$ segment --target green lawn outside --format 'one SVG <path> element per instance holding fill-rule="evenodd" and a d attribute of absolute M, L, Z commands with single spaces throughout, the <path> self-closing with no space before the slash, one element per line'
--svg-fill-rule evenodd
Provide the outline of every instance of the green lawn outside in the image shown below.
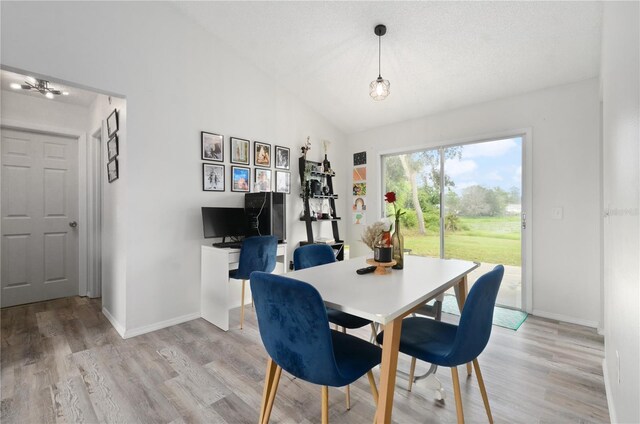
<path fill-rule="evenodd" d="M 516 216 L 508 217 L 482 217 L 476 218 L 460 217 L 461 225 L 469 229 L 445 234 L 445 257 L 471 260 L 486 263 L 499 263 L 507 265 L 521 266 L 520 218 Z M 408 230 L 404 232 L 405 242 L 405 248 L 412 249 L 413 254 L 439 257 L 439 237 L 437 233 L 430 232 L 426 235 L 420 235 L 416 230 Z"/>

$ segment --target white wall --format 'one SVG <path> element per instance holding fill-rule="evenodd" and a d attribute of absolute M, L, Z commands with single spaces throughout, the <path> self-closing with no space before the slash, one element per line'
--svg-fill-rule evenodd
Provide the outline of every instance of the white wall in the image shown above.
<path fill-rule="evenodd" d="M 1 94 L 1 103 L 2 121 L 16 121 L 41 126 L 84 132 L 88 113 L 88 108 L 82 106 L 55 101 L 47 99 L 42 96 L 42 99 L 28 95 L 3 90 Z"/>
<path fill-rule="evenodd" d="M 202 192 L 201 185 L 200 130 L 225 134 L 225 144 L 233 136 L 291 147 L 293 192 L 289 198 L 288 240 L 293 244 L 304 238 L 304 226 L 296 220 L 301 207 L 298 195 L 296 156 L 308 134 L 314 143 L 311 156 L 320 159 L 319 139 L 333 140 L 329 158 L 340 176 L 336 184 L 346 184 L 344 161 L 337 153 L 345 141 L 342 133 L 251 65 L 240 59 L 197 25 L 178 13 L 170 4 L 152 2 L 79 2 L 33 3 L 1 2 L 2 64 L 127 96 L 126 161 L 121 168 L 121 177 L 114 185 L 127 187 L 118 197 L 118 216 L 114 223 L 117 234 L 113 246 L 123 246 L 126 256 L 126 331 L 133 333 L 191 318 L 199 313 L 200 245 L 202 241 L 200 206 L 241 206 L 243 194 Z"/>
<path fill-rule="evenodd" d="M 629 423 L 640 423 L 640 292 L 639 288 L 640 274 L 639 208 L 640 204 L 640 150 L 639 146 L 640 130 L 640 40 L 640 8 L 638 3 L 613 3 L 605 3 L 604 9 L 601 82 L 602 82 L 604 162 L 604 206 L 609 216 L 604 219 L 605 241 L 604 249 L 605 269 L 604 305 L 605 335 L 605 379 L 612 422 Z"/>
<path fill-rule="evenodd" d="M 119 332 L 123 334 L 126 330 L 126 307 L 127 237 L 127 188 L 128 160 L 127 115 L 126 100 L 112 96 L 110 104 L 108 95 L 98 95 L 95 101 L 90 105 L 87 124 L 87 133 L 92 136 L 97 129 L 101 129 L 102 167 L 101 171 L 102 207 L 101 225 L 102 229 L 101 239 L 102 249 L 101 279 L 102 287 L 102 307 L 109 319 Z M 118 110 L 119 123 L 118 132 L 119 149 L 118 153 L 119 179 L 109 184 L 106 171 L 108 134 L 105 121 L 114 109 Z M 91 162 L 91 153 L 87 157 L 87 163 Z M 98 172 L 89 166 L 91 172 Z M 94 141 L 89 138 L 89 144 Z"/>
<path fill-rule="evenodd" d="M 457 140 L 470 140 L 477 137 L 528 128 L 532 128 L 533 215 L 527 218 L 533 234 L 532 270 L 533 278 L 533 313 L 597 327 L 600 317 L 600 296 L 599 197 L 600 193 L 599 168 L 599 115 L 598 80 L 593 79 L 582 82 L 548 89 L 464 108 L 351 135 L 348 139 L 350 153 L 368 151 L 368 221 L 380 216 L 380 172 L 379 153 L 393 149 L 438 146 Z M 366 248 L 359 242 L 362 226 L 349 225 L 348 234 L 353 256 L 366 253 Z M 551 214 L 552 207 L 563 207 L 564 216 L 562 220 L 553 220 Z"/>

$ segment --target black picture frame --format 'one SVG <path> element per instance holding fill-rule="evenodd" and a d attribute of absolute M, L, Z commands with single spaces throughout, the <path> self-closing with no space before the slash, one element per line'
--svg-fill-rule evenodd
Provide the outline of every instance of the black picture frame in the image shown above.
<path fill-rule="evenodd" d="M 367 163 L 367 159 L 366 150 L 362 152 L 354 153 L 353 156 L 353 165 L 355 166 L 362 165 L 366 165 Z"/>
<path fill-rule="evenodd" d="M 248 140 L 235 137 L 230 137 L 230 162 L 235 164 L 248 165 L 250 164 L 250 141 Z"/>
<path fill-rule="evenodd" d="M 201 131 L 201 155 L 202 160 L 217 162 L 224 162 L 224 136 L 219 134 Z"/>
<path fill-rule="evenodd" d="M 251 170 L 249 167 L 235 166 L 231 166 L 231 192 L 250 192 L 251 182 Z M 246 181 L 243 183 L 239 180 L 244 177 Z"/>
<path fill-rule="evenodd" d="M 225 190 L 225 166 L 222 164 L 206 163 L 202 163 L 202 183 L 203 191 L 224 192 Z"/>
<path fill-rule="evenodd" d="M 106 121 L 107 128 L 108 138 L 110 138 L 117 132 L 119 128 L 119 124 L 118 113 L 117 109 L 114 109 L 113 111 L 108 117 Z"/>
<path fill-rule="evenodd" d="M 275 191 L 278 193 L 283 193 L 290 194 L 291 190 L 291 173 L 286 171 L 275 171 L 276 178 L 275 179 Z"/>
<path fill-rule="evenodd" d="M 107 170 L 108 182 L 111 183 L 118 179 L 119 177 L 119 170 L 117 157 L 107 163 Z"/>
<path fill-rule="evenodd" d="M 254 168 L 254 182 L 255 188 L 261 192 L 270 192 L 272 185 L 272 170 L 265 168 L 261 168 L 257 167 L 259 168 Z M 262 177 L 263 175 L 268 176 L 266 182 Z"/>
<path fill-rule="evenodd" d="M 271 145 L 267 143 L 257 142 L 259 141 L 254 141 L 254 165 L 267 168 L 271 168 Z"/>
<path fill-rule="evenodd" d="M 290 170 L 290 158 L 291 160 L 290 152 L 290 148 L 276 145 L 274 155 L 274 165 L 276 169 Z"/>
<path fill-rule="evenodd" d="M 110 161 L 117 157 L 119 154 L 119 143 L 117 134 L 107 141 L 107 153 L 108 161 Z"/>

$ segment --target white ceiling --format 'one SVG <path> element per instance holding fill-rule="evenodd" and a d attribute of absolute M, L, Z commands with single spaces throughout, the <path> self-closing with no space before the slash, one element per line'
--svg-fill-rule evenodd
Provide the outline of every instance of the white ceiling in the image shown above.
<path fill-rule="evenodd" d="M 344 131 L 349 133 L 477 103 L 589 78 L 599 75 L 602 4 L 595 2 L 175 2 L 174 6 L 203 26 L 214 36 L 269 75 Z M 377 39 L 372 30 L 379 22 L 387 25 L 388 32 L 382 39 L 382 76 L 391 81 L 391 95 L 383 102 L 372 101 L 368 93 L 368 84 L 377 77 Z"/>
<path fill-rule="evenodd" d="M 68 96 L 59 95 L 54 97 L 54 99 L 48 99 L 40 93 L 34 90 L 13 89 L 9 86 L 13 83 L 23 84 L 26 79 L 27 75 L 23 75 L 5 70 L 0 70 L 0 89 L 24 95 L 43 99 L 48 101 L 59 102 L 87 107 L 95 100 L 97 93 L 81 89 L 58 83 L 54 81 L 50 81 L 50 86 L 54 89 L 69 92 Z"/>

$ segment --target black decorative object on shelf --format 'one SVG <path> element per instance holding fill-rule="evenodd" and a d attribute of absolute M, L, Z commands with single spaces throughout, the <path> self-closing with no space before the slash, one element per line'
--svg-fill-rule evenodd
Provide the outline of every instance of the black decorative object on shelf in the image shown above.
<path fill-rule="evenodd" d="M 331 172 L 331 168 L 330 163 L 327 158 L 327 157 L 326 153 L 323 162 L 323 172 L 325 173 L 329 173 Z"/>

